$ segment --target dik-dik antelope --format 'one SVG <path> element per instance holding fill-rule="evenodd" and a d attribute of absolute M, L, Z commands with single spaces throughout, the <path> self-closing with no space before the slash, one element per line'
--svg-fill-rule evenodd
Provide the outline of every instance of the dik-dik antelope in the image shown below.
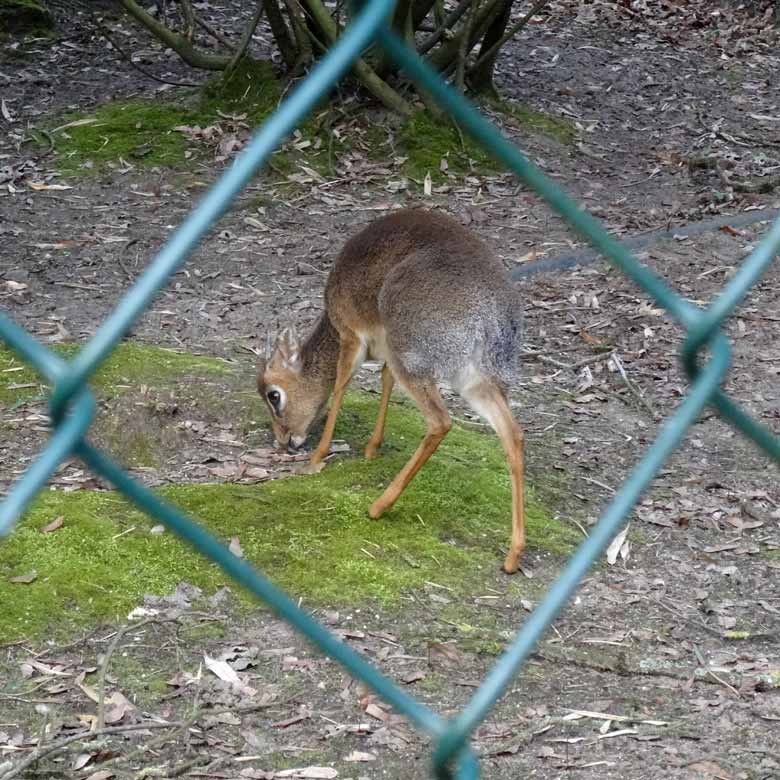
<path fill-rule="evenodd" d="M 507 573 L 516 572 L 525 542 L 523 494 L 523 435 L 509 408 L 506 391 L 515 371 L 519 352 L 520 310 L 517 295 L 500 260 L 471 232 L 445 214 L 422 210 L 402 210 L 376 220 L 346 243 L 329 275 L 325 290 L 325 310 L 308 337 L 301 342 L 291 326 L 278 335 L 271 353 L 259 362 L 258 389 L 271 411 L 273 431 L 280 446 L 301 448 L 312 425 L 321 417 L 332 394 L 332 402 L 318 447 L 312 454 L 308 470 L 320 471 L 328 454 L 337 417 L 347 385 L 366 357 L 382 363 L 382 393 L 376 425 L 364 453 L 374 459 L 382 441 L 390 393 L 396 382 L 412 397 L 425 417 L 428 431 L 414 454 L 368 511 L 375 519 L 393 505 L 451 428 L 451 420 L 436 383 L 447 383 L 490 423 L 500 438 L 509 463 L 512 488 L 512 528 L 510 548 L 503 567 Z"/>

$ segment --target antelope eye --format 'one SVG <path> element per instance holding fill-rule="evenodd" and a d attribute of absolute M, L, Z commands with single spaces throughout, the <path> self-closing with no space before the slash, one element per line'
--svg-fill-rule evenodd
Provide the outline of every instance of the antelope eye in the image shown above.
<path fill-rule="evenodd" d="M 279 403 L 281 399 L 281 396 L 278 390 L 272 390 L 267 393 L 267 397 L 268 401 L 272 406 L 276 407 Z"/>

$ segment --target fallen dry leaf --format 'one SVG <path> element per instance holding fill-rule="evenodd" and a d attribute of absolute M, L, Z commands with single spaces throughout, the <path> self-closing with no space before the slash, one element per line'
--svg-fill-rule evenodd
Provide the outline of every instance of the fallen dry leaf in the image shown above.
<path fill-rule="evenodd" d="M 626 538 L 631 524 L 627 524 L 614 538 L 610 544 L 606 552 L 608 565 L 614 565 L 619 556 L 626 560 L 629 554 L 629 542 Z"/>
<path fill-rule="evenodd" d="M 365 708 L 366 714 L 378 720 L 383 721 L 387 720 L 388 716 L 386 712 L 383 709 L 373 702 L 369 702 Z"/>
<path fill-rule="evenodd" d="M 430 642 L 428 646 L 428 663 L 433 666 L 437 664 L 447 667 L 452 667 L 461 665 L 463 661 L 463 656 L 453 642 Z"/>
<path fill-rule="evenodd" d="M 94 702 L 98 704 L 100 697 L 98 691 L 92 686 L 82 682 L 83 683 L 78 683 L 78 686 L 86 696 Z"/>
<path fill-rule="evenodd" d="M 730 780 L 731 776 L 717 764 L 711 761 L 704 761 L 689 763 L 688 768 L 691 774 L 691 777 L 697 780 L 725 780 Z"/>
<path fill-rule="evenodd" d="M 27 584 L 31 583 L 37 579 L 38 575 L 37 571 L 33 570 L 27 574 L 17 576 L 9 578 L 9 582 L 17 584 Z"/>
<path fill-rule="evenodd" d="M 310 713 L 307 711 L 303 711 L 298 714 L 287 719 L 271 724 L 273 728 L 283 729 L 303 721 L 310 717 Z"/>
<path fill-rule="evenodd" d="M 48 524 L 40 529 L 40 533 L 45 534 L 50 533 L 58 529 L 63 525 L 64 521 L 64 516 L 60 515 Z"/>
<path fill-rule="evenodd" d="M 124 719 L 126 715 L 134 711 L 135 707 L 122 693 L 116 691 L 111 696 L 106 699 L 106 705 L 109 705 L 106 710 L 105 715 L 105 724 L 110 725 L 118 723 Z"/>
<path fill-rule="evenodd" d="M 43 182 L 27 182 L 30 189 L 38 191 L 59 191 L 72 189 L 72 186 L 61 184 L 47 184 Z"/>
<path fill-rule="evenodd" d="M 204 654 L 204 663 L 209 670 L 222 680 L 235 685 L 240 686 L 241 682 L 236 672 L 226 661 L 222 661 L 211 657 L 208 654 Z"/>
<path fill-rule="evenodd" d="M 369 753 L 355 750 L 348 755 L 343 760 L 347 762 L 370 762 L 376 760 L 376 755 Z"/>
<path fill-rule="evenodd" d="M 93 753 L 82 753 L 77 755 L 76 755 L 72 763 L 72 770 L 77 771 L 83 769 L 93 758 Z"/>
<path fill-rule="evenodd" d="M 111 770 L 103 769 L 95 772 L 88 776 L 85 780 L 108 780 L 116 775 Z"/>

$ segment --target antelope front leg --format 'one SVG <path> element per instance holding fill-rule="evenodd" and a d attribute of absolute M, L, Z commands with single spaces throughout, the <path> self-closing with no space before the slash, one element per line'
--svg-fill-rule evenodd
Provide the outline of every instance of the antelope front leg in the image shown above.
<path fill-rule="evenodd" d="M 309 462 L 302 472 L 307 473 L 316 473 L 324 469 L 324 460 L 329 452 L 336 421 L 343 399 L 343 395 L 356 368 L 362 358 L 362 346 L 359 340 L 353 336 L 346 336 L 342 334 L 337 369 L 337 373 L 332 402 L 320 441 Z"/>

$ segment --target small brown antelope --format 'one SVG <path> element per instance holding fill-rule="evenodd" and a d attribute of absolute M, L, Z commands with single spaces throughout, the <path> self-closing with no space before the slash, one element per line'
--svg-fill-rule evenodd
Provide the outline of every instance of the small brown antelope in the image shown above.
<path fill-rule="evenodd" d="M 374 458 L 381 443 L 391 391 L 396 381 L 412 397 L 425 417 L 428 429 L 417 451 L 370 508 L 369 515 L 375 519 L 393 505 L 451 428 L 451 420 L 436 384 L 448 383 L 495 429 L 505 450 L 511 473 L 513 503 L 511 545 L 503 567 L 508 574 L 516 571 L 525 544 L 523 494 L 523 435 L 510 410 L 505 392 L 517 364 L 520 321 L 518 299 L 502 264 L 477 237 L 447 215 L 423 210 L 402 210 L 375 221 L 347 242 L 329 275 L 325 290 L 325 311 L 303 343 L 291 327 L 278 334 L 273 351 L 259 362 L 258 389 L 271 410 L 273 431 L 280 446 L 301 448 L 313 423 L 321 416 L 332 392 L 333 398 L 319 445 L 313 453 L 307 471 L 320 471 L 328 454 L 337 417 L 347 385 L 366 357 L 382 362 L 382 393 L 376 425 L 364 452 L 367 458 Z"/>

